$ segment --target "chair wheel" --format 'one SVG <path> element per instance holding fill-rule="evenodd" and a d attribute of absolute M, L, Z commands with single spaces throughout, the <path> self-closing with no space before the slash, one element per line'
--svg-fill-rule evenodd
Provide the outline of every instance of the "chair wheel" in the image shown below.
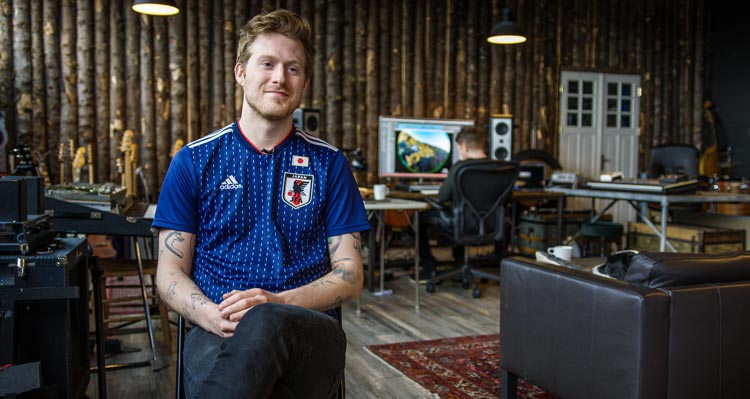
<path fill-rule="evenodd" d="M 478 299 L 479 298 L 481 297 L 481 293 L 479 289 L 478 288 L 474 288 L 472 293 L 473 297 Z"/>
<path fill-rule="evenodd" d="M 426 286 L 426 291 L 429 293 L 434 293 L 435 291 L 435 286 L 433 284 L 429 283 L 427 283 Z"/>
<path fill-rule="evenodd" d="M 468 289 L 469 287 L 469 281 L 467 280 L 463 280 L 463 287 L 464 289 Z"/>

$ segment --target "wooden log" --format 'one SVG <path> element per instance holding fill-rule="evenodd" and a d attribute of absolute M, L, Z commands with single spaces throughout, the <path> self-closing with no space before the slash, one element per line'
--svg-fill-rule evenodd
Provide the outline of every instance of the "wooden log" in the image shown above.
<path fill-rule="evenodd" d="M 13 34 L 13 65 L 15 101 L 15 140 L 10 141 L 11 145 L 24 144 L 32 144 L 32 96 L 31 55 L 31 33 L 30 6 L 28 2 L 14 3 Z"/>
<path fill-rule="evenodd" d="M 212 36 L 211 55 L 211 109 L 210 113 L 211 123 L 211 131 L 221 128 L 228 122 L 226 115 L 225 92 L 225 77 L 229 71 L 224 65 L 224 52 L 223 29 L 221 29 L 224 20 L 223 9 L 223 0 L 215 0 L 212 4 L 212 12 L 211 16 L 212 26 L 211 32 Z"/>
<path fill-rule="evenodd" d="M 424 83 L 425 53 L 425 5 L 423 1 L 417 1 L 414 10 L 414 18 L 413 54 L 412 87 L 411 97 L 413 106 L 413 116 L 425 117 L 425 99 L 424 94 L 425 88 Z"/>
<path fill-rule="evenodd" d="M 366 159 L 376 165 L 378 161 L 378 112 L 377 108 L 378 102 L 378 70 L 376 64 L 377 44 L 378 38 L 381 33 L 378 26 L 379 21 L 378 16 L 378 4 L 374 1 L 369 2 L 367 21 L 367 32 L 366 47 L 367 51 L 366 60 L 366 86 L 365 90 L 366 106 L 366 113 L 365 128 L 363 132 L 366 142 Z M 376 171 L 371 168 L 367 173 L 366 181 L 369 184 L 376 180 Z"/>
<path fill-rule="evenodd" d="M 57 149 L 60 142 L 60 90 L 61 80 L 60 73 L 61 69 L 60 58 L 60 41 L 58 20 L 60 16 L 57 2 L 45 2 L 43 11 L 44 35 L 44 61 L 46 70 L 45 89 L 45 118 L 47 137 L 45 161 L 52 184 L 59 182 L 59 164 L 56 160 L 58 154 Z M 3 47 L 1 41 L 0 47 Z M 0 82 L 4 79 L 0 78 Z"/>
<path fill-rule="evenodd" d="M 11 115 L 10 108 L 12 107 L 13 95 L 13 59 L 12 48 L 13 44 L 12 37 L 12 31 L 13 21 L 12 16 L 13 12 L 12 7 L 12 0 L 0 0 L 0 110 L 5 116 L 5 122 L 9 125 L 8 121 Z M 0 168 L 5 166 L 3 163 Z"/>
<path fill-rule="evenodd" d="M 342 32 L 341 19 L 341 10 L 343 3 L 339 0 L 332 0 L 327 3 L 326 12 L 326 75 L 333 78 L 325 80 L 325 126 L 326 140 L 334 146 L 340 147 L 342 140 L 341 107 L 342 103 L 341 88 L 341 80 L 336 77 L 341 74 L 341 65 L 342 49 L 341 36 Z"/>
<path fill-rule="evenodd" d="M 154 49 L 153 54 L 154 96 L 154 130 L 155 178 L 152 194 L 155 194 L 163 181 L 171 159 L 170 155 L 172 146 L 170 122 L 171 114 L 170 90 L 171 84 L 169 62 L 169 40 L 167 26 L 167 21 L 163 18 L 154 18 L 152 22 L 154 35 L 153 40 Z"/>
<path fill-rule="evenodd" d="M 389 115 L 398 116 L 402 115 L 402 101 L 403 103 L 402 90 L 403 83 L 401 71 L 403 61 L 401 39 L 402 31 L 402 2 L 397 2 L 391 8 L 389 15 L 392 22 L 390 32 L 390 50 L 389 54 L 390 66 L 388 73 L 390 76 L 389 83 L 390 81 L 390 103 L 388 107 L 384 109 L 384 114 Z"/>
<path fill-rule="evenodd" d="M 140 166 L 145 180 L 146 194 L 135 190 L 136 196 L 145 196 L 150 201 L 152 195 L 156 193 L 156 175 L 155 120 L 154 97 L 155 93 L 154 82 L 154 49 L 153 17 L 145 15 L 140 15 L 140 79 L 141 92 L 140 105 L 141 110 L 140 139 L 133 139 L 139 144 Z"/>
<path fill-rule="evenodd" d="M 31 97 L 32 101 L 31 106 L 31 133 L 30 142 L 33 151 L 37 151 L 38 154 L 45 154 L 47 150 L 46 114 L 44 105 L 46 93 L 45 86 L 45 74 L 43 38 L 43 4 L 31 1 L 30 8 L 31 57 Z M 43 159 L 38 161 L 44 162 L 46 166 L 46 162 Z"/>
<path fill-rule="evenodd" d="M 96 111 L 94 87 L 95 83 L 94 66 L 94 36 L 93 32 L 94 24 L 92 3 L 88 1 L 76 1 L 76 22 L 77 26 L 76 37 L 76 45 L 77 75 L 76 87 L 78 98 L 78 147 L 91 145 L 95 147 Z"/>
<path fill-rule="evenodd" d="M 490 62 L 489 103 L 490 114 L 497 114 L 501 113 L 501 100 L 502 94 L 501 90 L 502 84 L 502 74 L 503 56 L 502 45 L 490 45 Z M 500 0 L 493 0 L 491 13 L 492 23 L 492 27 L 501 21 L 501 9 Z M 487 35 L 491 32 L 487 30 Z"/>
<path fill-rule="evenodd" d="M 116 3 L 110 6 L 109 22 L 111 35 L 109 37 L 109 111 L 109 161 L 110 172 L 107 177 L 108 181 L 121 182 L 121 176 L 124 171 L 123 159 L 120 148 L 125 127 L 126 103 L 126 81 L 125 66 L 123 60 L 123 53 L 126 39 L 121 35 L 123 31 L 123 6 Z"/>
<path fill-rule="evenodd" d="M 466 9 L 466 36 L 465 47 L 466 51 L 465 68 L 465 79 L 466 89 L 464 107 L 464 114 L 463 118 L 470 119 L 475 119 L 477 115 L 478 99 L 478 91 L 479 91 L 477 74 L 479 70 L 478 65 L 478 52 L 476 39 L 478 34 L 477 30 L 478 18 L 478 11 L 479 5 L 473 0 L 466 3 L 469 5 Z"/>
<path fill-rule="evenodd" d="M 95 82 L 94 86 L 95 108 L 95 140 L 96 155 L 94 159 L 95 163 L 96 181 L 103 182 L 111 181 L 111 175 L 114 170 L 114 163 L 111 159 L 110 112 L 110 50 L 109 46 L 110 32 L 110 2 L 103 0 L 94 0 L 94 38 L 95 42 L 94 65 Z"/>
<path fill-rule="evenodd" d="M 477 78 L 478 90 L 477 107 L 475 117 L 476 123 L 480 126 L 488 126 L 490 98 L 489 92 L 491 59 L 490 51 L 491 49 L 490 44 L 486 42 L 486 38 L 492 27 L 492 15 L 491 10 L 484 9 L 480 9 L 477 25 L 475 42 L 478 50 L 477 59 L 478 76 Z"/>
<path fill-rule="evenodd" d="M 427 9 L 431 14 L 431 18 L 433 22 L 431 25 L 431 33 L 428 37 L 428 41 L 432 43 L 431 49 L 431 54 L 428 58 L 430 66 L 431 75 L 426 79 L 429 84 L 425 85 L 428 92 L 427 115 L 434 118 L 440 118 L 444 117 L 446 108 L 444 102 L 445 59 L 447 55 L 446 48 L 446 37 L 445 33 L 447 16 L 445 8 L 445 3 L 442 1 L 437 1 Z"/>
<path fill-rule="evenodd" d="M 389 10 L 390 1 L 386 0 L 379 0 L 379 26 L 382 33 L 379 38 L 377 60 L 379 90 L 378 105 L 379 114 L 384 113 L 390 106 L 390 97 L 391 93 L 390 88 L 390 65 L 391 61 L 390 54 L 391 44 L 390 46 L 391 35 L 387 33 L 391 31 L 391 22 Z"/>
<path fill-rule="evenodd" d="M 368 147 L 369 143 L 367 139 L 367 119 L 366 96 L 367 76 L 366 72 L 367 58 L 367 14 L 369 10 L 367 4 L 367 0 L 356 0 L 354 4 L 356 24 L 354 26 L 354 46 L 355 56 L 354 60 L 355 78 L 355 86 L 357 101 L 355 107 L 355 133 L 357 145 L 365 151 L 366 157 L 369 157 Z M 367 183 L 367 175 L 359 181 L 365 184 Z M 367 158 L 372 166 L 375 159 Z M 369 175 L 373 167 L 371 166 L 367 173 Z"/>
<path fill-rule="evenodd" d="M 198 0 L 198 7 L 198 73 L 201 75 L 196 77 L 198 82 L 200 82 L 199 97 L 199 122 L 200 120 L 199 130 L 192 140 L 202 137 L 212 132 L 214 127 L 211 120 L 210 109 L 211 89 L 209 73 L 211 66 L 212 55 L 210 47 L 211 31 L 211 12 L 212 2 L 209 0 Z"/>
<path fill-rule="evenodd" d="M 125 24 L 124 28 L 125 34 L 125 74 L 126 72 L 125 89 L 126 96 L 125 129 L 136 131 L 136 137 L 133 138 L 137 144 L 137 133 L 141 131 L 141 79 L 140 74 L 141 70 L 140 43 L 140 31 L 141 27 L 139 14 L 134 12 L 126 6 L 123 11 L 125 18 Z"/>
<path fill-rule="evenodd" d="M 341 145 L 343 149 L 352 149 L 358 147 L 356 131 L 356 104 L 359 97 L 356 92 L 356 83 L 355 66 L 356 51 L 354 46 L 355 32 L 354 28 L 355 24 L 355 3 L 345 2 L 343 11 L 342 38 L 342 58 L 341 62 L 342 68 L 342 85 L 341 89 L 342 101 L 341 105 L 342 131 L 342 140 Z"/>
<path fill-rule="evenodd" d="M 77 93 L 76 85 L 75 26 L 76 22 L 75 11 L 75 5 L 72 0 L 62 0 L 61 5 L 61 34 L 60 38 L 61 52 L 61 65 L 63 84 L 63 91 L 60 104 L 60 141 L 69 147 L 70 142 L 74 145 L 77 138 Z M 68 182 L 72 180 L 72 174 L 70 168 L 66 167 L 60 174 L 61 178 Z M 64 150 L 59 154 L 64 156 L 70 153 Z M 73 157 L 68 157 L 69 162 Z"/>
<path fill-rule="evenodd" d="M 198 13 L 198 2 L 192 1 L 186 4 L 185 16 L 186 20 L 185 24 L 186 38 L 185 54 L 186 60 L 186 104 L 187 124 L 185 134 L 185 142 L 191 142 L 200 137 L 201 127 L 200 101 L 201 91 L 200 75 L 198 51 L 199 44 Z M 178 36 L 177 40 L 182 41 Z"/>
<path fill-rule="evenodd" d="M 193 6 L 193 10 L 188 9 L 181 13 L 168 19 L 169 85 L 169 121 L 170 127 L 169 144 L 172 149 L 179 139 L 184 143 L 187 137 L 188 127 L 188 114 L 189 98 L 188 89 L 186 57 L 186 47 L 196 47 L 191 44 L 195 38 L 187 35 L 186 31 L 186 22 L 190 13 L 195 11 Z M 161 187 L 162 180 L 157 184 Z M 186 35 L 189 39 L 185 40 Z M 184 45 L 187 41 L 188 46 Z"/>
<path fill-rule="evenodd" d="M 401 65 L 402 95 L 402 104 L 403 116 L 416 116 L 414 110 L 413 91 L 409 90 L 413 83 L 413 74 L 415 58 L 415 51 L 414 46 L 417 44 L 413 41 L 415 18 L 413 12 L 415 8 L 414 0 L 407 0 L 402 3 L 402 26 L 401 33 L 402 53 Z"/>
<path fill-rule="evenodd" d="M 304 18 L 311 24 L 313 31 L 317 31 L 314 25 L 314 5 L 312 1 L 305 0 L 300 2 L 300 8 L 299 14 Z M 301 106 L 304 107 L 311 107 L 313 102 L 313 92 L 311 87 L 308 88 L 303 95 Z M 315 83 L 316 76 L 312 76 L 311 86 Z M 309 65 L 308 68 L 314 71 L 314 65 Z M 316 48 L 316 53 L 321 50 Z"/>
<path fill-rule="evenodd" d="M 223 42 L 224 68 L 223 72 L 224 92 L 224 106 L 225 112 L 224 119 L 225 123 L 229 123 L 235 120 L 239 114 L 235 112 L 236 104 L 235 89 L 237 85 L 232 72 L 235 64 L 237 40 L 236 39 L 235 14 L 237 12 L 235 3 L 244 3 L 244 0 L 224 0 L 223 15 Z"/>
<path fill-rule="evenodd" d="M 325 90 L 327 77 L 325 73 L 326 63 L 326 51 L 325 46 L 326 28 L 325 24 L 326 6 L 326 0 L 316 0 L 314 6 L 312 23 L 314 24 L 313 41 L 313 47 L 316 50 L 313 59 L 313 80 L 310 85 L 312 92 L 312 108 L 316 108 L 322 110 L 326 108 L 325 99 Z M 323 128 L 321 132 L 321 137 L 327 137 L 327 132 Z M 326 126 L 324 120 L 320 127 Z"/>
<path fill-rule="evenodd" d="M 693 102 L 691 109 L 693 120 L 693 132 L 694 142 L 699 149 L 705 148 L 706 146 L 703 140 L 702 129 L 703 114 L 701 111 L 703 106 L 704 80 L 704 74 L 705 70 L 703 66 L 705 62 L 705 45 L 704 36 L 706 36 L 705 25 L 705 5 L 704 0 L 695 0 L 694 30 L 695 40 L 693 53 L 694 57 L 693 61 L 695 66 L 692 77 L 694 83 L 692 96 Z"/>
<path fill-rule="evenodd" d="M 235 12 L 235 32 L 234 36 L 235 40 L 238 40 L 240 31 L 245 24 L 249 21 L 250 17 L 248 5 L 249 6 L 248 2 L 241 0 L 235 1 L 234 14 Z M 230 79 L 232 83 L 234 95 L 234 110 L 235 120 L 241 114 L 243 98 L 243 91 L 241 86 L 236 83 L 233 73 L 230 73 Z M 232 69 L 236 62 L 237 48 L 237 42 L 235 42 L 233 49 L 227 49 L 227 51 L 231 52 L 232 56 L 231 64 L 227 64 L 232 66 Z"/>

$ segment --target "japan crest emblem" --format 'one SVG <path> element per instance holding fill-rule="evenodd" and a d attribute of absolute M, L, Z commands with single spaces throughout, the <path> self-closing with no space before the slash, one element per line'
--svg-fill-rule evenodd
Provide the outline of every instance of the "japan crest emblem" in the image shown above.
<path fill-rule="evenodd" d="M 298 208 L 307 205 L 311 202 L 311 198 L 314 185 L 314 176 L 310 175 L 290 173 L 286 172 L 284 176 L 284 182 L 282 195 L 285 202 L 293 208 Z"/>

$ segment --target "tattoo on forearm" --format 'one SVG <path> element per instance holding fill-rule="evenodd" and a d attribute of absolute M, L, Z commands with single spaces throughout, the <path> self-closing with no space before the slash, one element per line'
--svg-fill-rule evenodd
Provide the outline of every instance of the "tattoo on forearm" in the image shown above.
<path fill-rule="evenodd" d="M 360 277 L 359 273 L 353 272 L 345 266 L 353 265 L 354 261 L 350 258 L 343 258 L 335 260 L 332 264 L 333 270 L 331 274 L 337 276 L 347 283 L 352 284 L 359 282 Z"/>
<path fill-rule="evenodd" d="M 338 249 L 340 245 L 342 240 L 341 237 L 337 236 L 335 237 L 328 238 L 329 254 L 332 258 L 334 254 L 335 254 Z"/>
<path fill-rule="evenodd" d="M 177 283 L 174 281 L 172 281 L 169 286 L 167 290 L 166 295 L 167 297 L 171 298 L 175 295 L 176 291 L 175 290 Z"/>
<path fill-rule="evenodd" d="M 361 251 L 361 235 L 358 233 L 352 233 L 351 235 L 354 240 L 353 245 L 354 249 L 359 252 Z"/>
<path fill-rule="evenodd" d="M 174 247 L 174 243 L 180 243 L 185 241 L 184 237 L 182 236 L 182 232 L 176 231 L 172 231 L 168 233 L 164 241 L 166 248 L 176 256 L 180 258 L 184 258 L 184 253 L 180 250 Z"/>
<path fill-rule="evenodd" d="M 194 293 L 190 295 L 191 299 L 191 304 L 194 311 L 196 309 L 196 305 L 204 305 L 207 303 L 206 299 L 204 295 L 199 293 Z"/>

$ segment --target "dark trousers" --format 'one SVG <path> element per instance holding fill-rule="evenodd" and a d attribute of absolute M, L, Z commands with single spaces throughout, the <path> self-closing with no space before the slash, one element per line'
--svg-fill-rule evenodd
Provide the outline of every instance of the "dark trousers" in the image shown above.
<path fill-rule="evenodd" d="M 245 314 L 231 338 L 222 338 L 195 326 L 186 336 L 184 359 L 185 390 L 188 398 L 284 398 L 318 398 L 325 399 L 335 397 L 345 366 L 346 337 L 338 321 L 321 312 L 290 305 L 262 304 L 256 306 Z"/>

